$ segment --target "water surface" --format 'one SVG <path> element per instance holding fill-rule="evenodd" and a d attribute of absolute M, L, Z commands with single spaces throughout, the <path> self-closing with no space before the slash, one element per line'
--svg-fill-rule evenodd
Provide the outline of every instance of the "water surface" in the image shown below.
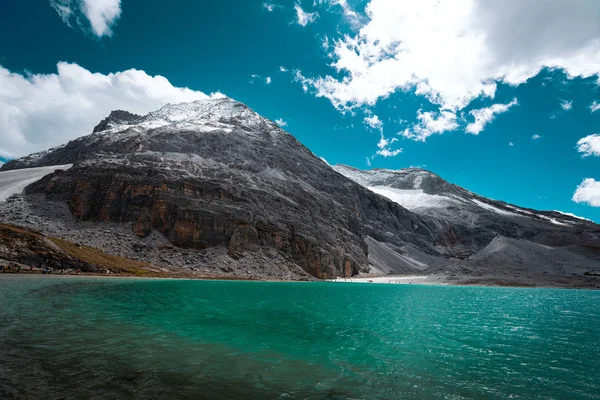
<path fill-rule="evenodd" d="M 0 398 L 229 398 L 313 398 L 526 399 L 595 399 L 600 391 L 600 291 L 327 283 L 285 283 L 0 276 Z"/>

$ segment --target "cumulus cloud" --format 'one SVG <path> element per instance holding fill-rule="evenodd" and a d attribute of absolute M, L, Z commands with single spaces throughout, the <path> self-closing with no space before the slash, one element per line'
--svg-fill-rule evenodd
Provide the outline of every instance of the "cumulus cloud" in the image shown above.
<path fill-rule="evenodd" d="M 509 146 L 513 147 L 514 145 L 514 143 L 513 142 L 509 142 Z"/>
<path fill-rule="evenodd" d="M 282 66 L 280 66 L 279 69 L 280 72 L 286 73 L 288 70 L 288 69 Z"/>
<path fill-rule="evenodd" d="M 270 85 L 272 81 L 271 77 L 266 77 L 265 82 L 268 86 L 269 83 Z"/>
<path fill-rule="evenodd" d="M 61 18 L 67 25 L 72 26 L 71 23 L 74 19 L 78 26 L 85 28 L 81 21 L 85 19 L 89 22 L 89 27 L 94 34 L 99 37 L 112 35 L 112 28 L 121 15 L 121 0 L 50 0 L 50 5 L 54 8 Z"/>
<path fill-rule="evenodd" d="M 417 118 L 419 122 L 399 133 L 400 135 L 413 140 L 425 142 L 428 137 L 434 134 L 441 134 L 445 132 L 455 130 L 459 127 L 456 114 L 452 111 L 444 110 L 437 112 L 422 112 L 420 109 L 417 114 Z"/>
<path fill-rule="evenodd" d="M 532 139 L 535 140 L 537 140 L 541 138 L 542 137 L 538 134 L 534 134 L 533 136 L 532 134 Z"/>
<path fill-rule="evenodd" d="M 495 97 L 498 82 L 514 85 L 522 84 L 545 68 L 563 69 L 569 77 L 587 77 L 598 75 L 600 71 L 600 24 L 596 21 L 600 10 L 600 2 L 593 0 L 579 0 L 576 6 L 563 0 L 508 0 L 500 2 L 481 0 L 450 1 L 428 0 L 371 0 L 366 7 L 367 21 L 356 34 L 340 36 L 336 41 L 331 54 L 335 74 L 317 77 L 306 77 L 302 82 L 309 85 L 317 96 L 328 98 L 338 109 L 371 105 L 399 90 L 410 91 L 427 98 L 442 109 L 456 111 L 464 108 L 476 97 Z"/>
<path fill-rule="evenodd" d="M 484 130 L 485 126 L 493 120 L 497 114 L 503 113 L 509 110 L 513 106 L 518 104 L 516 97 L 510 103 L 504 104 L 495 104 L 489 107 L 485 108 L 478 109 L 470 111 L 470 114 L 474 117 L 474 121 L 470 123 L 466 126 L 466 132 L 477 135 Z"/>
<path fill-rule="evenodd" d="M 600 207 L 600 182 L 592 178 L 586 178 L 577 188 L 573 196 L 572 200 L 577 203 L 582 203 L 587 204 L 594 207 Z"/>
<path fill-rule="evenodd" d="M 377 154 L 382 156 L 385 157 L 394 157 L 402 152 L 402 149 L 391 150 L 387 148 L 385 148 L 377 151 Z"/>
<path fill-rule="evenodd" d="M 295 8 L 297 19 L 297 23 L 302 26 L 304 27 L 313 22 L 319 17 L 319 14 L 316 12 L 311 13 L 304 11 L 299 3 L 295 3 Z"/>
<path fill-rule="evenodd" d="M 76 64 L 61 62 L 57 66 L 57 73 L 49 74 L 21 75 L 0 67 L 0 148 L 0 154 L 16 157 L 55 146 L 80 136 L 91 133 L 94 126 L 109 114 L 112 110 L 121 109 L 140 114 L 144 114 L 157 109 L 168 103 L 187 102 L 210 97 L 206 94 L 186 88 L 175 87 L 163 76 L 150 76 L 143 71 L 134 69 L 108 74 L 94 73 Z M 214 97 L 222 97 L 222 94 L 213 94 Z"/>
<path fill-rule="evenodd" d="M 398 149 L 392 150 L 391 145 L 399 139 L 393 138 L 390 140 L 384 137 L 383 133 L 381 133 L 381 137 L 379 142 L 377 144 L 378 149 L 375 154 L 385 157 L 394 157 L 402 152 L 402 149 Z"/>
<path fill-rule="evenodd" d="M 583 153 L 583 157 L 592 156 L 600 156 L 600 134 L 593 134 L 585 137 L 581 139 L 577 142 L 577 148 L 578 152 Z"/>
<path fill-rule="evenodd" d="M 573 101 L 563 100 L 561 100 L 561 104 L 560 102 L 561 107 L 564 111 L 568 111 L 572 109 L 572 105 Z"/>
<path fill-rule="evenodd" d="M 381 133 L 383 130 L 383 123 L 379 118 L 377 115 L 373 114 L 366 117 L 363 119 L 364 124 L 372 128 L 373 129 L 379 130 Z"/>
<path fill-rule="evenodd" d="M 600 103 L 596 101 L 594 101 L 589 107 L 591 113 L 593 113 L 599 110 L 600 110 Z"/>
<path fill-rule="evenodd" d="M 276 119 L 275 121 L 280 127 L 284 127 L 288 125 L 286 121 L 280 118 Z"/>

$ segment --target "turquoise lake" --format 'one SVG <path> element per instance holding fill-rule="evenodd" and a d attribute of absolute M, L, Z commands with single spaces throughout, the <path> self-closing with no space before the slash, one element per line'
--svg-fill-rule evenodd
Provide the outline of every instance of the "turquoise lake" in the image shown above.
<path fill-rule="evenodd" d="M 600 291 L 332 283 L 290 283 L 0 276 L 0 398 L 64 399 L 97 398 L 209 398 L 458 399 L 598 399 L 600 395 Z"/>

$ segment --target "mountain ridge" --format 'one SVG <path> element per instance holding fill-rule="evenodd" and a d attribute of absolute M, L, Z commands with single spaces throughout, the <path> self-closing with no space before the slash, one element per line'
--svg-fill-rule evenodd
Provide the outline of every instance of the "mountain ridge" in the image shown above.
<path fill-rule="evenodd" d="M 350 166 L 342 164 L 332 165 L 333 169 L 345 176 L 366 187 L 373 186 L 385 186 L 385 183 L 372 178 L 378 174 L 383 174 L 388 175 L 388 180 L 398 179 L 405 185 L 399 185 L 397 181 L 390 188 L 410 187 L 412 181 L 412 189 L 424 189 L 425 193 L 438 194 L 445 191 L 445 193 L 466 195 L 493 205 L 495 204 L 508 209 L 504 211 L 519 211 L 523 213 L 533 213 L 577 222 L 581 221 L 585 221 L 597 224 L 593 221 L 576 215 L 555 210 L 538 210 L 509 203 L 502 200 L 498 200 L 485 197 L 455 184 L 450 183 L 433 172 L 426 169 L 413 167 L 396 170 L 375 168 L 367 170 L 363 170 Z M 438 182 L 438 189 L 433 189 L 431 184 L 422 188 L 420 183 L 416 188 L 414 184 L 414 179 L 407 182 L 406 177 L 417 174 L 421 179 L 424 175 Z"/>
<path fill-rule="evenodd" d="M 118 254 L 138 257 L 142 262 L 214 273 L 213 269 L 236 276 L 283 276 L 293 279 L 309 276 L 327 278 L 373 273 L 398 274 L 420 273 L 453 275 L 454 271 L 468 270 L 473 256 L 482 251 L 498 236 L 550 246 L 595 246 L 600 244 L 600 226 L 558 213 L 532 211 L 479 196 L 422 169 L 362 171 L 348 166 L 329 166 L 274 122 L 264 118 L 245 105 L 228 98 L 169 105 L 143 116 L 116 110 L 98 124 L 92 133 L 55 148 L 16 160 L 3 165 L 0 171 L 74 163 L 72 168 L 50 174 L 27 188 L 22 200 L 0 206 L 6 212 L 20 213 L 46 227 L 47 232 Z M 585 271 L 591 270 L 597 259 L 582 250 Z M 120 232 L 129 242 L 118 243 L 101 232 Z M 157 246 L 168 247 L 168 251 L 157 251 Z M 64 210 L 59 217 L 52 208 Z"/>

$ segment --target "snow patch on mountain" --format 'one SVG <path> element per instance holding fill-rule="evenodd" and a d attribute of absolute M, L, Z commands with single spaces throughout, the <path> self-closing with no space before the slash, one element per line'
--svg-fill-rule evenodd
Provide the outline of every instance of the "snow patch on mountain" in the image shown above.
<path fill-rule="evenodd" d="M 481 208 L 494 212 L 498 214 L 509 216 L 519 216 L 518 214 L 504 210 L 483 202 L 476 199 L 471 199 L 472 202 Z"/>
<path fill-rule="evenodd" d="M 19 194 L 29 185 L 58 169 L 66 170 L 72 167 L 71 163 L 66 165 L 61 165 L 45 167 L 32 168 L 1 172 L 0 173 L 0 202 L 4 201 L 11 196 L 15 194 Z"/>
<path fill-rule="evenodd" d="M 578 219 L 586 221 L 593 222 L 593 221 L 587 218 L 581 217 L 576 215 L 572 213 L 564 212 L 556 210 L 553 210 L 553 211 L 563 215 Z"/>
<path fill-rule="evenodd" d="M 460 201 L 444 196 L 426 194 L 420 189 L 404 190 L 406 189 L 397 189 L 385 186 L 367 186 L 368 189 L 393 201 L 410 210 L 414 210 L 420 208 L 443 208 L 454 205 L 460 204 Z"/>
<path fill-rule="evenodd" d="M 283 132 L 276 124 L 265 119 L 245 105 L 227 97 L 215 99 L 205 99 L 187 103 L 168 104 L 156 111 L 151 112 L 138 120 L 129 121 L 119 121 L 115 123 L 108 123 L 105 129 L 96 133 L 104 135 L 122 132 L 116 136 L 132 135 L 166 127 L 181 129 L 188 129 L 200 132 L 210 132 L 218 129 L 230 134 L 235 127 L 247 128 L 254 131 L 260 128 L 270 130 L 277 130 Z"/>
<path fill-rule="evenodd" d="M 359 184 L 366 187 L 371 186 L 387 186 L 387 183 L 399 180 L 410 181 L 409 185 L 414 189 L 421 189 L 425 178 L 435 176 L 431 172 L 417 168 L 410 168 L 399 170 L 380 169 L 366 170 L 361 170 L 345 165 L 335 165 L 331 167 L 337 172 Z"/>

